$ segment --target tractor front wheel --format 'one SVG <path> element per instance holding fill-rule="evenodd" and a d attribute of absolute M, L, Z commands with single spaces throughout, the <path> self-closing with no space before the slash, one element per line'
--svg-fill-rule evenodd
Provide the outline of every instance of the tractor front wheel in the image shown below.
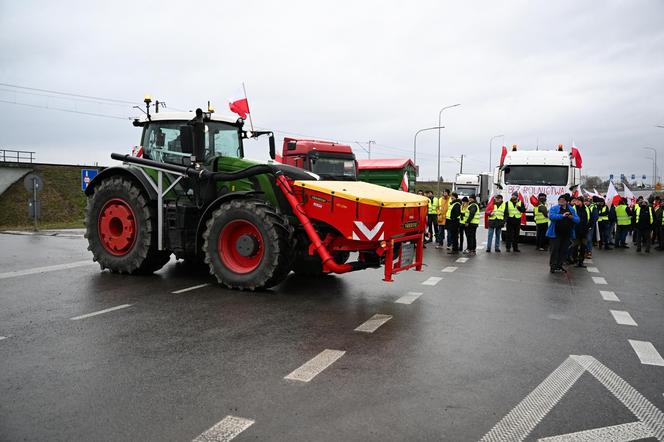
<path fill-rule="evenodd" d="M 206 225 L 206 230 L 203 237 L 204 241 L 205 260 L 210 268 L 210 273 L 214 275 L 220 283 L 230 288 L 245 290 L 256 290 L 268 288 L 282 282 L 290 271 L 291 261 L 291 229 L 286 218 L 278 214 L 271 206 L 260 200 L 243 200 L 239 199 L 225 203 L 215 210 Z"/>
<path fill-rule="evenodd" d="M 149 274 L 163 267 L 170 260 L 170 252 L 157 250 L 156 239 L 156 217 L 141 190 L 135 183 L 125 177 L 115 176 L 101 182 L 94 190 L 93 195 L 89 197 L 86 212 L 86 231 L 85 236 L 88 240 L 88 249 L 93 253 L 93 259 L 99 263 L 102 269 L 108 269 L 115 273 Z"/>

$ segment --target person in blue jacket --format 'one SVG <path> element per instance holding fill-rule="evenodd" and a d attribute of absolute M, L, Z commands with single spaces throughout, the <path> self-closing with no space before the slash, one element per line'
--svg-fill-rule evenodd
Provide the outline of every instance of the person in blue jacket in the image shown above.
<path fill-rule="evenodd" d="M 580 221 L 575 209 L 570 205 L 571 197 L 569 194 L 564 194 L 558 197 L 558 205 L 552 206 L 549 212 L 549 224 L 547 232 L 547 236 L 550 240 L 550 272 L 554 273 L 559 271 L 566 272 L 562 265 L 566 257 L 571 240 L 575 239 L 574 225 L 579 223 Z"/>

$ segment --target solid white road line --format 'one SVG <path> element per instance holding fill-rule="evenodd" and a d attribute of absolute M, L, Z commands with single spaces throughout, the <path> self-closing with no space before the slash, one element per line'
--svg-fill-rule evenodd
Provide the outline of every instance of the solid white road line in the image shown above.
<path fill-rule="evenodd" d="M 286 379 L 304 382 L 309 382 L 316 376 L 345 354 L 345 351 L 333 350 L 326 349 L 316 356 L 283 378 Z"/>
<path fill-rule="evenodd" d="M 193 442 L 223 442 L 231 440 L 255 423 L 255 420 L 232 416 L 229 415 L 209 429 L 194 439 Z"/>
<path fill-rule="evenodd" d="M 446 272 L 450 273 L 456 271 L 458 267 L 450 266 L 443 268 L 442 271 L 442 272 Z"/>
<path fill-rule="evenodd" d="M 641 422 L 633 422 L 571 433 L 562 435 L 542 438 L 538 439 L 538 442 L 566 442 L 599 441 L 626 442 L 644 439 L 653 437 L 654 433 L 645 425 Z"/>
<path fill-rule="evenodd" d="M 368 320 L 353 330 L 361 332 L 372 333 L 378 329 L 381 326 L 391 319 L 392 319 L 392 315 L 375 314 Z"/>
<path fill-rule="evenodd" d="M 78 320 L 99 315 L 118 310 L 126 308 L 131 306 L 131 304 L 124 304 L 118 306 L 98 311 L 78 316 L 70 318 L 70 320 Z"/>
<path fill-rule="evenodd" d="M 592 277 L 592 279 L 595 284 L 602 285 L 606 285 L 607 283 L 607 281 L 602 277 Z"/>
<path fill-rule="evenodd" d="M 412 303 L 419 298 L 422 294 L 421 292 L 408 292 L 407 294 L 401 297 L 394 302 L 397 303 L 406 304 L 410 304 Z"/>
<path fill-rule="evenodd" d="M 628 340 L 641 362 L 643 364 L 647 365 L 664 366 L 664 359 L 659 353 L 653 345 L 653 344 L 647 341 L 632 340 Z"/>
<path fill-rule="evenodd" d="M 439 277 L 429 277 L 429 278 L 421 283 L 422 285 L 433 286 L 434 286 L 440 282 L 443 278 Z"/>
<path fill-rule="evenodd" d="M 599 273 L 599 269 L 596 267 L 587 267 L 587 271 L 590 273 Z"/>
<path fill-rule="evenodd" d="M 602 295 L 603 300 L 608 301 L 616 302 L 620 302 L 619 298 L 615 295 L 615 292 L 611 291 L 600 291 L 601 297 Z"/>
<path fill-rule="evenodd" d="M 5 336 L 0 336 L 0 340 L 3 340 L 8 338 Z"/>
<path fill-rule="evenodd" d="M 456 262 L 463 263 L 467 262 L 470 259 L 465 257 L 461 257 L 457 259 Z"/>
<path fill-rule="evenodd" d="M 178 290 L 171 292 L 174 294 L 179 294 L 194 290 L 205 287 L 211 285 L 208 283 L 204 283 L 206 284 L 202 284 L 186 288 Z"/>
<path fill-rule="evenodd" d="M 630 314 L 626 311 L 616 310 L 610 310 L 610 312 L 613 316 L 617 324 L 624 325 L 637 326 L 637 324 Z"/>
<path fill-rule="evenodd" d="M 30 269 L 13 271 L 2 273 L 0 273 L 0 279 L 3 279 L 41 273 L 62 270 L 92 265 L 98 265 L 97 263 L 91 260 L 81 261 L 75 262 L 35 268 Z"/>

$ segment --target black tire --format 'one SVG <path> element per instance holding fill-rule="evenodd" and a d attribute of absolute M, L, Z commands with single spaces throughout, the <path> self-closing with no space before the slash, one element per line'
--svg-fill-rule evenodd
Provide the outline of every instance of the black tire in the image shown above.
<path fill-rule="evenodd" d="M 292 230 L 286 217 L 279 214 L 272 206 L 261 200 L 238 199 L 224 203 L 213 212 L 206 224 L 206 229 L 203 235 L 203 249 L 205 253 L 205 260 L 210 269 L 210 273 L 214 275 L 220 284 L 233 289 L 248 290 L 259 290 L 269 288 L 282 282 L 290 271 L 292 263 Z M 240 239 L 253 242 L 248 249 L 244 249 L 245 257 L 250 263 L 240 263 L 232 253 L 222 256 L 219 236 L 226 234 L 230 245 L 240 251 Z M 239 224 L 251 230 L 251 234 L 244 234 L 234 242 L 234 233 L 228 234 L 224 229 Z"/>
<path fill-rule="evenodd" d="M 88 197 L 85 220 L 86 228 L 85 236 L 88 240 L 88 249 L 92 252 L 94 261 L 98 262 L 102 270 L 107 269 L 114 273 L 137 274 L 149 274 L 163 267 L 170 259 L 170 251 L 157 251 L 156 215 L 141 190 L 133 181 L 121 176 L 114 176 L 103 181 L 96 186 L 92 195 Z M 105 245 L 107 243 L 100 234 L 99 228 L 102 212 L 113 200 L 120 201 L 131 209 L 134 226 L 133 243 L 120 253 L 111 253 Z"/>

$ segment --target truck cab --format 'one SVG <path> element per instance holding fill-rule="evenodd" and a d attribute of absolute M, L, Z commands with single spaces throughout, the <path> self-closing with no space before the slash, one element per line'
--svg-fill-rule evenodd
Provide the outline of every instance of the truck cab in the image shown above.
<path fill-rule="evenodd" d="M 357 162 L 350 146 L 333 142 L 316 140 L 294 138 L 284 137 L 282 154 L 277 161 L 313 172 L 324 180 L 334 180 L 357 181 Z"/>

